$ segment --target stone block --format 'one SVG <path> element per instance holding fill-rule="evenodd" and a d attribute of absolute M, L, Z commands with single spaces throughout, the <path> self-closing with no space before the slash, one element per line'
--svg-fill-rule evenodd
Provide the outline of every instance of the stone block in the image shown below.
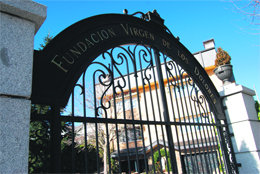
<path fill-rule="evenodd" d="M 0 32 L 1 30 L 0 41 L 0 94 L 9 95 L 28 97 L 29 98 L 31 94 L 32 74 L 34 39 L 34 35 L 35 33 L 46 18 L 46 7 L 30 0 L 0 0 Z"/>
<path fill-rule="evenodd" d="M 221 88 L 223 89 L 219 89 L 219 93 L 221 97 L 235 95 L 233 94 L 241 93 L 241 92 L 250 96 L 254 96 L 255 94 L 256 93 L 252 90 L 244 86 L 233 83 L 232 84 L 226 85 Z"/>
<path fill-rule="evenodd" d="M 34 23 L 35 27 L 35 33 L 36 33 L 46 18 L 46 14 L 47 8 L 46 6 L 42 5 L 31 0 L 0 0 L 0 10 L 1 12 L 5 12 L 14 16 L 17 16 L 33 23 Z"/>
<path fill-rule="evenodd" d="M 31 93 L 32 79 L 33 51 L 34 41 L 34 25 L 32 22 L 0 12 L 0 19 L 1 23 L 0 28 L 1 32 L 0 39 L 0 90 L 0 94 L 21 96 L 30 97 Z"/>
<path fill-rule="evenodd" d="M 239 173 L 244 174 L 259 174 L 260 172 L 260 152 L 253 152 L 249 153 L 238 153 L 236 154 L 236 158 L 237 162 L 242 164 L 241 168 L 240 166 L 239 169 Z"/>
<path fill-rule="evenodd" d="M 232 137 L 232 142 L 234 149 L 235 153 L 242 152 L 249 152 L 256 151 L 260 149 L 260 138 L 259 134 L 260 130 L 260 122 L 258 121 L 243 121 L 245 122 L 234 123 L 236 124 L 229 125 L 230 132 L 233 133 L 234 133 L 234 137 Z"/>
<path fill-rule="evenodd" d="M 247 120 L 256 121 L 258 120 L 254 104 L 254 101 L 252 96 L 255 95 L 254 91 L 240 85 L 231 84 L 225 86 L 223 91 L 220 92 L 220 96 L 224 97 L 223 103 L 227 108 L 226 112 L 228 124 L 233 123 L 239 122 Z"/>
<path fill-rule="evenodd" d="M 29 142 L 29 129 L 30 113 L 31 103 L 29 100 L 21 99 L 15 99 L 0 97 L 0 156 L 0 174 L 13 173 L 28 173 L 28 164 Z"/>

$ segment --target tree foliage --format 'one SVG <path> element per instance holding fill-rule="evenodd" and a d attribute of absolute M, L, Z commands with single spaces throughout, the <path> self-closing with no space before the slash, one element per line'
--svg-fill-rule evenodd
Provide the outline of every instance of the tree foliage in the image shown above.
<path fill-rule="evenodd" d="M 35 104 L 31 104 L 31 116 L 29 138 L 29 156 L 28 173 L 51 173 L 50 169 L 51 165 L 50 162 L 51 156 L 50 152 L 51 146 L 51 135 L 50 124 L 48 120 L 38 121 L 32 120 L 32 115 L 36 114 L 37 115 L 44 115 L 46 116 L 50 114 L 51 110 L 50 106 Z M 65 173 L 72 173 L 72 166 L 71 168 L 72 160 L 72 151 L 74 152 L 76 164 L 76 172 L 85 173 L 85 164 L 88 163 L 88 172 L 92 173 L 97 170 L 96 165 L 96 148 L 90 145 L 77 146 L 73 147 L 72 140 L 72 135 L 76 133 L 71 129 L 71 124 L 67 122 L 61 122 L 61 137 L 62 135 L 61 144 L 61 159 L 62 157 L 61 171 Z M 40 51 L 51 41 L 53 37 L 48 34 L 44 39 L 44 43 L 39 46 L 41 46 Z M 85 161 L 85 156 L 87 156 L 87 161 Z"/>
<path fill-rule="evenodd" d="M 231 58 L 229 54 L 224 50 L 220 47 L 217 49 L 217 52 L 215 62 L 215 66 L 218 67 L 222 65 L 230 64 Z"/>
<path fill-rule="evenodd" d="M 30 129 L 29 136 L 30 136 L 29 141 L 29 173 L 34 173 L 47 172 L 50 167 L 49 161 L 50 157 L 49 150 L 50 141 L 49 124 L 47 121 L 31 121 L 30 125 Z"/>
<path fill-rule="evenodd" d="M 88 173 L 94 173 L 97 169 L 96 160 L 97 162 L 96 155 L 96 150 L 93 146 L 89 145 L 85 148 L 85 146 L 80 146 L 72 147 L 72 144 L 71 144 L 63 147 L 61 156 L 62 160 L 61 172 L 64 173 L 72 173 L 72 150 L 74 147 L 74 153 L 75 157 L 74 162 L 75 160 L 75 167 L 76 173 L 86 173 L 86 166 L 87 164 Z M 85 154 L 88 157 L 86 158 L 85 159 Z"/>
<path fill-rule="evenodd" d="M 96 150 L 94 146 L 89 145 L 88 144 L 86 148 L 85 145 L 77 145 L 73 147 L 72 140 L 72 135 L 76 136 L 75 132 L 73 132 L 71 128 L 71 124 L 67 122 L 61 122 L 62 135 L 61 146 L 61 157 L 62 161 L 61 168 L 61 172 L 66 173 L 72 173 L 72 152 L 74 152 L 76 168 L 76 172 L 84 173 L 85 171 L 86 162 L 85 159 L 87 159 L 88 168 L 88 172 L 94 172 L 97 170 L 96 165 Z M 50 163 L 50 153 L 51 143 L 50 122 L 43 120 L 45 121 L 31 121 L 30 126 L 29 154 L 29 173 L 47 173 L 51 172 L 50 169 L 51 164 Z M 49 115 L 51 110 L 49 106 L 33 105 L 32 108 L 32 114 L 36 113 L 40 114 Z M 87 156 L 87 158 L 84 157 Z"/>
<path fill-rule="evenodd" d="M 156 172 L 159 172 L 159 174 L 162 166 L 161 165 L 161 160 L 159 154 L 159 150 L 155 152 L 154 153 L 153 155 L 154 159 L 154 163 Z M 170 159 L 170 155 L 168 150 L 164 151 L 166 150 L 163 148 L 161 148 L 160 151 L 161 158 L 164 157 L 166 158 L 166 153 L 167 155 L 167 161 L 165 166 L 165 170 L 168 170 L 167 164 L 168 166 L 169 164 L 169 170 L 171 171 L 172 171 Z"/>
<path fill-rule="evenodd" d="M 50 125 L 48 121 L 32 121 L 32 119 L 30 123 L 29 138 L 29 161 L 28 159 L 29 165 L 29 173 L 32 173 L 47 172 L 50 167 L 49 161 L 50 157 L 49 151 L 50 141 L 50 128 L 49 130 Z M 50 111 L 50 107 L 49 106 L 39 105 L 32 104 L 31 109 L 31 115 L 36 114 L 46 114 Z"/>
<path fill-rule="evenodd" d="M 48 34 L 44 39 L 44 43 L 42 44 L 40 44 L 40 46 L 39 50 L 43 50 L 47 45 L 47 44 L 51 43 L 50 42 L 53 38 L 54 37 L 50 35 L 50 33 L 48 33 Z"/>

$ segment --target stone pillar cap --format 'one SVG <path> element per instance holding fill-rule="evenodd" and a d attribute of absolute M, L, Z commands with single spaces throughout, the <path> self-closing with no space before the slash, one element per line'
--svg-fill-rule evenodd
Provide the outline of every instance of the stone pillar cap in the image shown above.
<path fill-rule="evenodd" d="M 5 13 L 19 17 L 32 22 L 35 24 L 35 35 L 46 18 L 47 14 L 47 7 L 41 4 L 35 2 L 31 0 L 0 0 L 0 11 Z"/>
<path fill-rule="evenodd" d="M 254 96 L 255 95 L 255 91 L 244 86 L 235 84 L 236 83 L 233 83 L 228 85 L 221 87 L 223 88 L 218 90 L 218 91 L 221 97 L 223 97 L 233 95 L 238 93 L 242 93 L 246 94 L 250 96 Z"/>

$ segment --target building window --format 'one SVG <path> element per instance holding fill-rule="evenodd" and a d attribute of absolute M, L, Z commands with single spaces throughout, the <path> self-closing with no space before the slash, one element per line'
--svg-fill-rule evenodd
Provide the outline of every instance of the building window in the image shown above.
<path fill-rule="evenodd" d="M 197 117 L 193 120 L 195 120 L 195 123 L 202 123 L 201 117 Z M 201 130 L 201 127 L 199 126 L 195 126 L 196 131 L 197 130 Z"/>
<path fill-rule="evenodd" d="M 125 111 L 131 110 L 131 104 L 130 99 L 125 99 L 124 102 Z M 121 100 L 122 101 L 118 101 L 116 105 L 116 108 L 117 112 L 122 112 L 123 110 L 123 101 Z M 132 103 L 133 109 L 137 108 L 137 98 L 133 98 L 132 101 Z"/>
<path fill-rule="evenodd" d="M 136 137 L 136 140 L 142 140 L 142 133 L 140 129 L 140 127 L 135 127 L 135 131 L 134 128 L 127 128 L 127 134 L 128 142 L 136 141 L 135 140 Z M 126 132 L 125 129 L 121 129 L 119 132 L 119 142 L 127 142 L 126 136 Z"/>

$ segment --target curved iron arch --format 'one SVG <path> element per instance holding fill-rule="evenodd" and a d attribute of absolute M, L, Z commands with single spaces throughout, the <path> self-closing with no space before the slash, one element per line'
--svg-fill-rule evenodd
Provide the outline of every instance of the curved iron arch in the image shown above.
<path fill-rule="evenodd" d="M 204 69 L 186 47 L 181 44 L 177 38 L 175 38 L 163 24 L 163 20 L 155 13 L 148 12 L 146 18 L 138 18 L 130 15 L 114 14 L 107 14 L 90 17 L 80 21 L 70 26 L 60 33 L 41 51 L 35 51 L 34 58 L 33 76 L 32 103 L 54 105 L 64 107 L 67 103 L 72 90 L 78 79 L 83 72 L 98 55 L 109 49 L 119 45 L 139 43 L 156 49 L 170 57 L 186 71 L 193 79 L 201 90 L 209 103 L 211 108 L 219 119 L 225 119 L 219 94 Z"/>

